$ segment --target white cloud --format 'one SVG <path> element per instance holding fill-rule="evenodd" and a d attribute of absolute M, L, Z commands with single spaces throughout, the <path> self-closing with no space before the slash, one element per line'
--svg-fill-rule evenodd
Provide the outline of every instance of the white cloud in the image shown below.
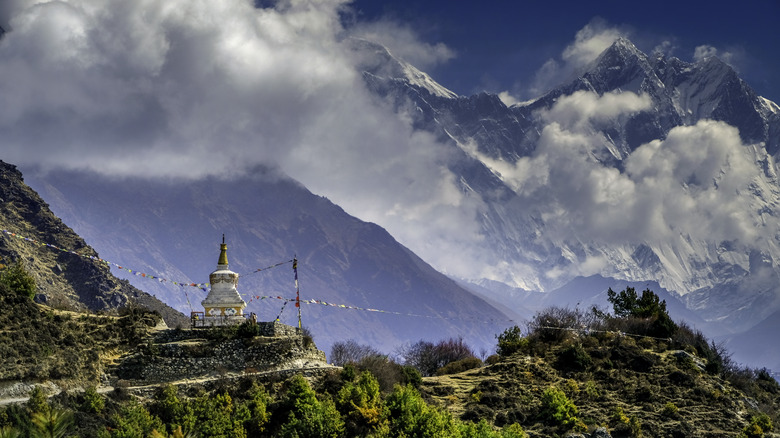
<path fill-rule="evenodd" d="M 582 29 L 577 32 L 574 42 L 565 48 L 561 56 L 570 68 L 581 68 L 597 58 L 600 54 L 619 38 L 626 35 L 625 31 L 620 30 L 617 28 L 608 26 L 603 20 L 594 19 Z"/>
<path fill-rule="evenodd" d="M 622 28 L 608 25 L 605 21 L 600 18 L 596 18 L 576 33 L 574 42 L 567 46 L 562 53 L 560 60 L 550 59 L 542 66 L 536 74 L 534 80 L 529 88 L 529 95 L 538 96 L 557 86 L 576 72 L 594 60 L 607 48 L 619 38 L 629 36 L 628 31 Z"/>
<path fill-rule="evenodd" d="M 416 32 L 406 25 L 392 21 L 383 20 L 369 23 L 359 23 L 355 28 L 349 29 L 352 35 L 372 41 L 379 41 L 395 55 L 419 69 L 424 71 L 454 58 L 457 53 L 442 42 L 433 44 L 421 42 Z"/>
<path fill-rule="evenodd" d="M 508 107 L 517 104 L 522 102 L 507 91 L 503 91 L 498 94 L 499 99 Z"/>
<path fill-rule="evenodd" d="M 709 45 L 700 45 L 695 48 L 693 58 L 696 62 L 700 61 L 708 57 L 717 56 L 718 52 L 717 48 Z"/>
<path fill-rule="evenodd" d="M 354 67 L 355 58 L 342 41 L 353 32 L 385 42 L 394 53 L 422 68 L 444 62 L 455 55 L 445 45 L 420 43 L 412 31 L 395 23 L 377 22 L 346 29 L 338 19 L 346 1 L 289 0 L 273 8 L 257 9 L 245 0 L 104 0 L 69 0 L 56 2 L 15 1 L 0 8 L 0 16 L 13 30 L 0 39 L 0 128 L 4 143 L 4 160 L 20 165 L 95 170 L 106 174 L 195 178 L 211 175 L 227 177 L 260 164 L 277 166 L 318 194 L 325 195 L 359 218 L 379 223 L 437 267 L 465 276 L 494 276 L 508 282 L 537 287 L 530 266 L 502 264 L 484 245 L 475 217 L 483 210 L 483 202 L 448 170 L 453 152 L 430 134 L 413 130 L 410 116 L 383 103 L 368 92 Z M 628 92 L 603 94 L 580 92 L 562 98 L 540 117 L 545 122 L 535 153 L 511 162 L 480 153 L 475 144 L 461 146 L 495 172 L 548 222 L 551 239 L 571 239 L 582 236 L 607 242 L 652 241 L 682 234 L 748 242 L 755 237 L 747 207 L 737 194 L 749 183 L 750 164 L 736 131 L 717 121 L 672 130 L 667 138 L 642 145 L 625 160 L 625 172 L 602 164 L 611 144 L 598 130 L 650 107 L 649 97 Z M 538 75 L 535 88 L 542 92 L 594 58 L 624 32 L 596 21 L 583 28 L 558 61 L 549 60 Z M 576 275 L 596 274 L 607 262 L 596 254 L 571 268 Z M 510 93 L 501 93 L 505 104 L 517 103 Z M 700 55 L 713 51 L 702 47 Z"/>
<path fill-rule="evenodd" d="M 691 126 L 674 128 L 665 139 L 652 141 L 639 147 L 624 160 L 625 170 L 621 171 L 600 160 L 611 142 L 598 131 L 612 123 L 619 125 L 624 117 L 651 108 L 649 97 L 628 92 L 599 95 L 589 92 L 578 92 L 560 98 L 552 108 L 539 114 L 545 124 L 534 154 L 509 162 L 480 154 L 474 145 L 464 148 L 504 178 L 508 186 L 524 197 L 528 210 L 538 212 L 544 218 L 548 237 L 555 241 L 577 241 L 583 237 L 589 241 L 618 245 L 629 243 L 663 243 L 682 236 L 711 241 L 730 241 L 746 246 L 754 244 L 756 225 L 751 217 L 748 201 L 742 196 L 755 176 L 751 149 L 741 142 L 737 130 L 721 122 L 703 121 Z M 574 259 L 570 274 L 596 273 L 603 260 L 596 256 L 578 264 Z M 559 269 L 546 273 L 551 278 L 566 274 Z"/>
<path fill-rule="evenodd" d="M 591 92 L 578 91 L 568 96 L 562 96 L 551 109 L 543 114 L 543 118 L 548 121 L 553 121 L 562 125 L 567 129 L 574 129 L 581 130 L 586 128 L 590 125 L 597 125 L 617 119 L 622 116 L 636 113 L 650 108 L 652 101 L 648 95 L 638 95 L 632 92 L 618 93 L 605 93 L 601 96 Z"/>
<path fill-rule="evenodd" d="M 662 217 L 664 225 L 663 229 L 642 230 L 647 233 L 657 233 L 658 237 L 679 234 L 710 241 L 734 241 L 746 246 L 752 246 L 756 237 L 756 224 L 751 217 L 748 198 L 741 196 L 755 176 L 755 167 L 751 159 L 751 149 L 742 144 L 736 129 L 721 122 L 701 121 L 695 125 L 674 128 L 664 140 L 657 140 L 642 146 L 632 153 L 625 162 L 626 174 L 642 189 L 638 200 L 649 206 Z"/>
<path fill-rule="evenodd" d="M 696 62 L 703 60 L 709 57 L 716 57 L 730 66 L 738 72 L 744 69 L 744 65 L 746 62 L 744 50 L 738 47 L 733 47 L 729 50 L 722 50 L 710 45 L 700 45 L 695 48 L 693 56 L 693 60 Z"/>
<path fill-rule="evenodd" d="M 654 53 L 658 53 L 662 54 L 666 56 L 672 56 L 676 48 L 675 44 L 669 40 L 665 40 L 660 43 L 656 45 L 652 51 Z"/>
<path fill-rule="evenodd" d="M 414 130 L 409 116 L 382 102 L 366 90 L 346 37 L 354 34 L 367 35 L 389 44 L 394 53 L 420 66 L 437 64 L 455 56 L 445 45 L 421 43 L 409 28 L 382 21 L 347 29 L 339 21 L 347 1 L 288 0 L 273 7 L 256 9 L 248 0 L 104 0 L 67 0 L 55 2 L 21 1 L 0 9 L 14 29 L 0 40 L 0 96 L 0 127 L 4 140 L 4 160 L 23 166 L 94 170 L 108 175 L 176 178 L 229 177 L 261 164 L 276 166 L 317 193 L 326 196 L 359 218 L 380 223 L 401 241 L 415 243 L 420 254 L 435 261 L 447 256 L 452 265 L 468 266 L 464 253 L 480 238 L 474 218 L 482 203 L 477 196 L 468 197 L 448 167 L 450 156 L 432 135 Z"/>

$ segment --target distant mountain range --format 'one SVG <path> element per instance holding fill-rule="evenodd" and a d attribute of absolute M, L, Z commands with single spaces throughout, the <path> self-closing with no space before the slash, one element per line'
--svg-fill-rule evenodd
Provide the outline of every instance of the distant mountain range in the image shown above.
<path fill-rule="evenodd" d="M 659 54 L 645 55 L 628 40 L 621 37 L 573 79 L 533 101 L 506 106 L 497 95 L 485 93 L 467 97 L 448 94 L 378 46 L 365 42 L 356 45 L 362 50 L 369 46 L 385 63 L 367 63 L 365 79 L 374 92 L 393 100 L 398 108 L 413 106 L 415 127 L 433 132 L 464 155 L 451 169 L 460 180 L 462 189 L 486 203 L 479 217 L 485 240 L 482 250 L 494 255 L 494 265 L 506 267 L 492 278 L 469 280 L 496 291 L 499 282 L 522 291 L 553 291 L 592 274 L 627 282 L 655 282 L 685 302 L 687 308 L 704 320 L 709 335 L 722 336 L 747 330 L 766 318 L 775 318 L 780 302 L 778 270 L 779 244 L 777 157 L 780 150 L 780 108 L 775 103 L 756 95 L 731 67 L 714 56 L 691 63 Z"/>
<path fill-rule="evenodd" d="M 239 289 L 249 295 L 293 294 L 289 265 L 257 273 L 251 271 L 297 256 L 300 261 L 302 296 L 419 317 L 309 305 L 304 310 L 305 322 L 318 332 L 317 344 L 326 351 L 331 342 L 350 337 L 385 348 L 423 338 L 462 336 L 480 346 L 492 345 L 492 335 L 543 305 L 598 301 L 607 284 L 651 284 L 669 292 L 668 299 L 684 302 L 677 314 L 696 321 L 710 335 L 727 337 L 776 320 L 780 306 L 778 184 L 776 163 L 780 149 L 780 107 L 754 93 L 732 68 L 713 56 L 693 63 L 657 54 L 647 56 L 626 39 L 619 39 L 573 79 L 533 101 L 508 106 L 495 94 L 458 96 L 381 46 L 361 39 L 352 41 L 367 88 L 409 115 L 416 130 L 428 132 L 451 149 L 450 169 L 463 195 L 478 201 L 479 263 L 484 276 L 449 272 L 472 292 L 441 275 L 414 254 L 415 241 L 401 245 L 379 226 L 362 222 L 282 175 L 260 168 L 252 176 L 190 183 L 112 179 L 91 174 L 61 173 L 27 177 L 57 213 L 98 249 L 101 255 L 164 276 L 202 283 L 213 266 L 221 233 L 227 234 L 232 269 L 243 274 Z M 200 291 L 174 288 L 130 276 L 132 282 L 184 311 L 199 306 Z M 590 296 L 552 301 L 539 293 L 576 288 L 597 277 Z M 277 315 L 283 302 L 266 299 L 251 303 L 266 319 Z M 780 364 L 745 354 L 737 360 L 780 369 Z M 291 318 L 294 310 L 287 307 L 282 318 Z"/>

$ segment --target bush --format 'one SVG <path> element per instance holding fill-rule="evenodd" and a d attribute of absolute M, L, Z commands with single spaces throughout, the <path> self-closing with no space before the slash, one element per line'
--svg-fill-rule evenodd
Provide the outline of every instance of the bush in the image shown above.
<path fill-rule="evenodd" d="M 469 357 L 457 361 L 451 362 L 436 371 L 436 375 L 454 374 L 462 372 L 468 370 L 481 367 L 483 362 L 478 358 L 474 357 Z"/>
<path fill-rule="evenodd" d="M 154 431 L 163 430 L 163 425 L 159 418 L 150 414 L 148 410 L 138 402 L 132 399 L 121 407 L 120 412 L 112 416 L 111 421 L 112 427 L 99 435 L 106 438 L 144 437 L 148 436 Z"/>
<path fill-rule="evenodd" d="M 549 424 L 570 427 L 574 426 L 577 422 L 576 416 L 578 412 L 577 408 L 574 404 L 566 395 L 563 391 L 553 386 L 546 389 L 542 395 L 541 420 Z"/>
<path fill-rule="evenodd" d="M 497 336 L 498 343 L 497 348 L 497 354 L 502 357 L 507 357 L 519 351 L 526 349 L 528 344 L 528 340 L 522 337 L 522 331 L 517 325 L 512 327 L 508 328 L 501 334 Z"/>
<path fill-rule="evenodd" d="M 33 299 L 37 292 L 37 288 L 34 277 L 27 271 L 21 261 L 20 259 L 14 264 L 0 271 L 0 282 L 18 295 L 27 297 Z"/>
<path fill-rule="evenodd" d="M 331 349 L 330 360 L 331 364 L 338 366 L 343 366 L 349 363 L 357 363 L 366 357 L 371 356 L 378 356 L 382 354 L 372 346 L 358 344 L 355 340 L 350 339 L 350 340 L 343 342 L 338 342 L 334 343 Z"/>
<path fill-rule="evenodd" d="M 404 386 L 397 385 L 394 390 L 386 399 L 386 404 L 388 411 L 389 425 L 389 436 L 426 437 L 438 437 L 457 436 L 457 425 L 450 414 L 444 411 L 426 404 L 417 390 L 408 385 Z"/>
<path fill-rule="evenodd" d="M 323 401 L 318 400 L 315 393 L 307 381 L 302 376 L 298 375 L 291 380 L 286 399 L 282 407 L 287 413 L 287 420 L 282 426 L 279 436 L 286 437 L 336 437 L 341 436 L 344 430 L 344 423 L 330 398 Z"/>
<path fill-rule="evenodd" d="M 422 383 L 422 377 L 420 373 L 416 368 L 409 366 L 402 366 L 401 370 L 402 376 L 402 385 L 410 385 L 415 388 L 419 388 Z"/>
<path fill-rule="evenodd" d="M 615 434 L 625 435 L 633 437 L 642 437 L 641 424 L 641 420 L 635 415 L 627 416 L 621 407 L 616 407 L 612 415 L 612 420 L 615 424 L 614 429 Z"/>
<path fill-rule="evenodd" d="M 90 413 L 95 414 L 100 414 L 103 410 L 105 406 L 105 400 L 96 390 L 95 386 L 90 386 L 85 389 L 83 396 L 83 401 L 80 408 L 82 412 Z"/>
<path fill-rule="evenodd" d="M 236 335 L 241 338 L 251 338 L 260 335 L 260 326 L 256 323 L 248 320 L 238 325 L 238 326 Z"/>
<path fill-rule="evenodd" d="M 42 437 L 61 438 L 69 436 L 69 431 L 72 427 L 74 423 L 74 418 L 72 412 L 66 410 L 56 409 L 51 409 L 45 412 L 36 412 L 32 417 L 32 423 L 33 427 L 30 435 L 33 437 Z"/>
<path fill-rule="evenodd" d="M 644 290 L 639 297 L 633 287 L 628 287 L 617 294 L 610 287 L 607 292 L 609 302 L 612 303 L 615 315 L 620 318 L 628 318 L 632 317 L 647 321 L 649 325 L 646 329 L 633 331 L 635 334 L 646 335 L 663 338 L 668 338 L 675 334 L 678 328 L 669 315 L 666 306 L 665 300 L 660 300 L 659 296 L 648 289 Z"/>
<path fill-rule="evenodd" d="M 368 371 L 363 371 L 357 383 L 347 382 L 338 393 L 337 406 L 345 419 L 346 431 L 349 436 L 365 436 L 382 427 L 386 421 L 386 408 L 380 394 L 379 384 L 375 377 Z"/>
<path fill-rule="evenodd" d="M 29 393 L 29 397 L 26 406 L 31 414 L 38 413 L 43 413 L 47 412 L 51 409 L 48 403 L 48 399 L 46 394 L 40 386 L 36 385 L 31 390 Z"/>
<path fill-rule="evenodd" d="M 679 413 L 679 409 L 675 404 L 671 402 L 667 402 L 664 406 L 662 413 L 663 416 L 671 418 L 677 418 L 677 417 Z"/>
<path fill-rule="evenodd" d="M 557 367 L 560 369 L 581 371 L 585 370 L 593 364 L 593 360 L 580 343 L 575 343 L 564 348 L 559 352 L 557 360 Z"/>
<path fill-rule="evenodd" d="M 462 338 L 451 338 L 446 340 L 441 341 L 436 344 L 422 340 L 402 350 L 401 355 L 404 360 L 404 364 L 415 368 L 420 372 L 422 376 L 432 376 L 441 368 L 449 363 L 472 357 L 476 357 L 470 347 L 464 343 Z"/>
<path fill-rule="evenodd" d="M 314 346 L 314 336 L 313 334 L 309 328 L 304 326 L 300 329 L 303 344 L 304 348 L 310 348 Z"/>
<path fill-rule="evenodd" d="M 533 339 L 537 339 L 545 343 L 560 342 L 570 337 L 573 333 L 584 329 L 590 325 L 591 321 L 591 316 L 584 314 L 579 310 L 552 306 L 536 313 L 528 325 L 529 332 L 528 337 Z"/>
<path fill-rule="evenodd" d="M 362 371 L 368 371 L 376 378 L 379 383 L 380 387 L 383 392 L 390 392 L 396 384 L 404 383 L 404 367 L 394 361 L 386 356 L 382 355 L 370 356 L 365 357 L 357 364 L 357 368 Z"/>
<path fill-rule="evenodd" d="M 764 436 L 764 434 L 773 431 L 773 425 L 771 420 L 767 414 L 761 413 L 761 414 L 752 416 L 749 424 L 742 431 L 741 437 L 752 438 L 760 438 Z"/>

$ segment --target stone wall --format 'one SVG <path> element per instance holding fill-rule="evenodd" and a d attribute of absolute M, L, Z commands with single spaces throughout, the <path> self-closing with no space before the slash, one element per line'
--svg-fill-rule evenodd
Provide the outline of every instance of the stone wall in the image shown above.
<path fill-rule="evenodd" d="M 117 380 L 123 380 L 132 385 L 142 385 L 205 378 L 219 377 L 232 373 L 252 373 L 310 368 L 327 367 L 325 354 L 317 349 L 311 339 L 297 334 L 297 328 L 274 322 L 259 323 L 262 335 L 253 337 L 222 340 L 207 339 L 207 332 L 198 329 L 186 330 L 162 330 L 157 333 L 155 338 L 132 354 L 126 357 L 110 372 Z"/>

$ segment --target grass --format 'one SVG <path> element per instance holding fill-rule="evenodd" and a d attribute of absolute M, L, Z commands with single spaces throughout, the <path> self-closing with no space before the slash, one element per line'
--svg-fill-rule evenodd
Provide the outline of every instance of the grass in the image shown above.
<path fill-rule="evenodd" d="M 160 318 L 157 314 L 135 308 L 125 309 L 122 316 L 96 315 L 56 310 L 33 302 L 28 298 L 10 292 L 7 288 L 0 286 L 0 308 L 5 309 L 0 314 L 0 372 L 0 380 L 71 380 L 75 382 L 97 383 L 105 365 L 122 350 L 132 348 L 143 340 L 148 330 L 159 322 Z"/>
<path fill-rule="evenodd" d="M 686 430 L 695 431 L 695 436 L 738 436 L 756 412 L 757 404 L 776 425 L 780 411 L 780 386 L 762 379 L 759 372 L 743 386 L 752 390 L 748 394 L 721 375 L 709 373 L 690 360 L 680 359 L 678 346 L 665 341 L 641 339 L 623 336 L 578 334 L 571 332 L 565 337 L 530 346 L 525 350 L 503 357 L 495 364 L 457 374 L 424 379 L 423 390 L 427 396 L 460 418 L 472 421 L 484 419 L 499 427 L 518 422 L 530 434 L 542 436 L 561 436 L 570 431 L 593 430 L 600 426 L 607 427 L 614 436 L 672 436 Z M 564 421 L 551 421 L 550 388 L 556 388 L 556 404 L 569 399 L 578 410 L 568 410 Z"/>

